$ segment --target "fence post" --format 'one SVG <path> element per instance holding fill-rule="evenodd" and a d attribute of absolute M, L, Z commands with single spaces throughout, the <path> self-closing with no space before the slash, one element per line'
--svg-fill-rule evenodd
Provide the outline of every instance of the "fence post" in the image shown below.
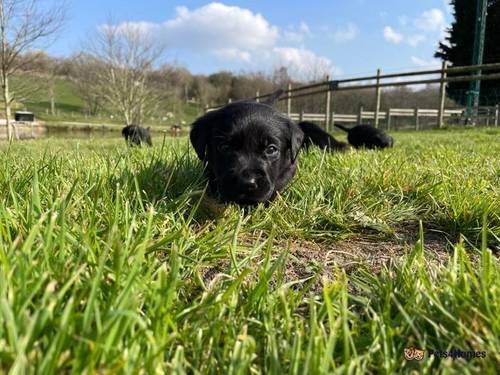
<path fill-rule="evenodd" d="M 362 105 L 359 106 L 358 120 L 358 124 L 361 125 L 363 120 L 363 111 L 364 109 Z"/>
<path fill-rule="evenodd" d="M 230 98 L 228 98 L 228 104 L 232 103 L 232 99 Z"/>
<path fill-rule="evenodd" d="M 381 100 L 381 93 L 380 80 L 381 70 L 377 68 L 376 88 L 376 94 L 375 113 L 375 127 L 378 128 L 379 126 L 379 116 Z"/>
<path fill-rule="evenodd" d="M 301 110 L 299 116 L 299 122 L 302 122 L 304 117 L 304 112 L 305 111 Z"/>
<path fill-rule="evenodd" d="M 208 104 L 205 104 L 204 108 L 204 112 L 207 113 L 209 108 Z"/>
<path fill-rule="evenodd" d="M 487 108 L 486 111 L 486 127 L 489 127 L 490 121 L 490 114 L 491 116 L 490 108 Z"/>
<path fill-rule="evenodd" d="M 498 103 L 495 108 L 495 121 L 494 123 L 495 127 L 499 126 L 500 109 L 500 105 Z"/>
<path fill-rule="evenodd" d="M 256 92 L 256 102 L 259 103 L 260 101 L 260 92 L 258 89 Z"/>
<path fill-rule="evenodd" d="M 414 109 L 415 126 L 415 130 L 418 131 L 419 129 L 419 109 L 417 108 Z"/>
<path fill-rule="evenodd" d="M 332 131 L 335 130 L 335 113 L 333 110 L 331 113 L 331 127 Z"/>
<path fill-rule="evenodd" d="M 440 100 L 439 104 L 438 119 L 438 127 L 441 128 L 444 126 L 444 110 L 446 94 L 446 84 L 444 80 L 447 78 L 447 70 L 448 66 L 446 61 L 443 61 L 442 65 L 441 76 L 439 100 Z"/>
<path fill-rule="evenodd" d="M 387 130 L 391 130 L 391 109 L 390 107 L 387 111 L 386 118 L 387 116 Z"/>
<path fill-rule="evenodd" d="M 331 95 L 329 82 L 330 78 L 327 74 L 326 79 L 326 83 L 328 87 L 327 90 L 325 98 L 326 102 L 325 103 L 325 129 L 328 133 L 329 129 L 330 123 L 330 107 Z"/>
<path fill-rule="evenodd" d="M 287 114 L 289 118 L 291 116 L 292 102 L 291 94 L 292 84 L 290 83 L 288 83 L 287 102 Z"/>

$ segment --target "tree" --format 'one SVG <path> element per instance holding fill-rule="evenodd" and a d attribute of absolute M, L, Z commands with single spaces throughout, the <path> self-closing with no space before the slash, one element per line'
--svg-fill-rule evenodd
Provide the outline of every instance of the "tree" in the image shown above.
<path fill-rule="evenodd" d="M 291 81 L 291 79 L 289 73 L 289 69 L 285 66 L 279 66 L 281 67 L 274 69 L 272 80 L 274 84 L 278 87 L 282 88 L 287 86 Z"/>
<path fill-rule="evenodd" d="M 269 80 L 265 78 L 263 74 L 259 73 L 252 74 L 242 74 L 233 77 L 232 81 L 231 90 L 229 94 L 232 99 L 239 100 L 249 98 L 255 96 L 257 91 L 263 95 L 269 93 L 273 91 L 278 87 L 286 87 L 284 86 L 276 86 Z"/>
<path fill-rule="evenodd" d="M 229 98 L 236 99 L 231 93 L 231 88 L 233 80 L 233 73 L 226 71 L 219 71 L 221 72 L 214 73 L 208 76 L 208 82 L 215 88 L 216 92 L 216 101 L 221 102 L 227 102 Z"/>
<path fill-rule="evenodd" d="M 181 66 L 170 64 L 165 64 L 153 73 L 153 81 L 156 82 L 158 87 L 166 92 L 170 97 L 170 99 L 174 98 L 177 100 L 185 102 L 189 99 L 188 95 L 188 91 L 192 78 L 191 73 L 185 68 Z"/>
<path fill-rule="evenodd" d="M 151 79 L 155 66 L 163 55 L 164 50 L 163 46 L 155 42 L 149 33 L 137 25 L 126 23 L 117 26 L 109 23 L 100 27 L 94 41 L 89 48 L 89 54 L 102 65 L 98 75 L 99 89 L 104 99 L 113 109 L 117 110 L 127 125 L 134 124 L 141 124 L 145 117 L 156 110 L 161 102 L 162 96 L 158 91 L 154 90 Z"/>
<path fill-rule="evenodd" d="M 208 80 L 205 76 L 197 75 L 193 77 L 189 91 L 190 95 L 198 99 L 202 106 L 216 104 L 221 104 L 216 101 L 217 98 L 217 90 Z"/>
<path fill-rule="evenodd" d="M 78 88 L 79 94 L 84 103 L 86 114 L 90 116 L 96 116 L 101 108 L 102 106 L 103 99 L 100 88 L 99 78 L 101 73 L 105 68 L 101 62 L 88 54 L 80 54 L 73 58 L 72 75 Z"/>
<path fill-rule="evenodd" d="M 443 60 L 448 62 L 453 66 L 462 66 L 471 65 L 474 45 L 474 32 L 475 26 L 477 1 L 465 0 L 451 0 L 451 4 L 454 10 L 454 21 L 448 31 L 449 35 L 440 43 L 435 56 Z M 498 43 L 498 35 L 500 35 L 500 0 L 488 0 L 488 11 L 484 55 L 484 63 L 496 63 L 500 62 L 500 43 Z M 480 101 L 481 105 L 492 105 L 497 104 L 500 100 L 500 80 L 488 80 L 481 83 L 481 94 Z M 469 82 L 450 82 L 447 86 L 447 92 L 450 97 L 460 103 L 465 104 L 466 97 L 465 93 L 469 88 Z"/>
<path fill-rule="evenodd" d="M 60 1 L 51 7 L 42 9 L 42 0 L 0 0 L 0 83 L 2 87 L 3 108 L 5 112 L 5 116 L 9 141 L 13 140 L 12 124 L 11 120 L 12 114 L 12 105 L 16 98 L 10 87 L 10 79 L 27 64 L 37 58 L 38 54 L 30 54 L 31 58 L 22 55 L 26 52 L 50 41 L 55 36 L 62 26 L 65 18 L 65 4 Z"/>

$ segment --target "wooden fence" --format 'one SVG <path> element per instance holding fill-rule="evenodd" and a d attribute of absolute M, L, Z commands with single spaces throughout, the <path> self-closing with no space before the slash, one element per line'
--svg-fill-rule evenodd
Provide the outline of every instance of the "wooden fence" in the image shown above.
<path fill-rule="evenodd" d="M 381 119 L 386 121 L 387 128 L 391 128 L 393 120 L 399 117 L 413 117 L 416 130 L 420 128 L 420 120 L 424 118 L 436 118 L 438 128 L 446 126 L 446 120 L 452 118 L 465 118 L 465 109 L 445 109 L 446 87 L 447 82 L 469 82 L 475 80 L 500 80 L 500 63 L 457 67 L 449 67 L 445 61 L 440 69 L 428 70 L 389 74 L 382 74 L 379 68 L 376 75 L 338 80 L 330 80 L 328 76 L 325 81 L 313 84 L 293 88 L 289 83 L 279 101 L 286 101 L 286 114 L 293 120 L 315 121 L 324 123 L 326 130 L 332 129 L 335 123 L 361 123 L 365 120 L 372 120 L 375 127 L 379 127 Z M 429 84 L 439 84 L 438 109 L 403 108 L 391 108 L 386 111 L 381 111 L 381 98 L 383 94 L 382 88 L 416 85 L 427 85 Z M 374 111 L 364 111 L 362 107 L 357 114 L 339 114 L 332 111 L 335 92 L 362 89 L 374 89 Z M 292 113 L 292 100 L 302 97 L 325 94 L 325 113 Z M 485 117 L 489 125 L 499 126 L 499 105 L 495 107 L 482 109 L 489 114 Z M 258 91 L 255 97 L 249 98 L 259 102 L 272 94 L 261 95 Z M 219 105 L 212 107 L 207 106 L 204 111 L 211 111 L 223 106 Z"/>
<path fill-rule="evenodd" d="M 360 106 L 360 111 L 356 114 L 339 114 L 331 111 L 328 119 L 326 113 L 308 113 L 304 112 L 298 113 L 290 113 L 289 117 L 293 120 L 298 121 L 306 121 L 319 122 L 325 124 L 329 121 L 329 127 L 333 127 L 335 123 L 346 124 L 353 123 L 360 124 L 368 122 L 376 125 L 375 116 L 375 111 L 365 111 Z M 386 111 L 379 111 L 378 116 L 379 123 L 375 126 L 379 126 L 380 121 L 385 121 L 387 129 L 391 130 L 394 118 L 410 118 L 414 125 L 415 130 L 420 130 L 421 119 L 427 119 L 431 118 L 438 119 L 440 115 L 438 109 L 425 109 L 417 108 L 413 109 L 395 108 L 391 108 Z M 484 118 L 486 126 L 499 126 L 500 122 L 499 113 L 500 115 L 499 106 L 491 108 L 480 108 L 479 117 Z M 464 118 L 465 114 L 465 109 L 445 109 L 443 113 L 443 120 L 450 119 L 454 119 L 458 121 Z"/>

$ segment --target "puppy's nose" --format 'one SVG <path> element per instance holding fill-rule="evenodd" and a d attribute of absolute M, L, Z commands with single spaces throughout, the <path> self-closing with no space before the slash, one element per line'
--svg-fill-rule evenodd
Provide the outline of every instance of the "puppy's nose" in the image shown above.
<path fill-rule="evenodd" d="M 246 177 L 241 180 L 241 184 L 243 188 L 250 191 L 252 190 L 256 190 L 258 186 L 257 183 L 257 179 L 254 177 Z"/>
<path fill-rule="evenodd" d="M 240 186 L 244 189 L 248 191 L 256 190 L 258 187 L 258 180 L 259 176 L 260 176 L 258 171 L 250 169 L 246 169 L 241 172 L 240 177 Z"/>

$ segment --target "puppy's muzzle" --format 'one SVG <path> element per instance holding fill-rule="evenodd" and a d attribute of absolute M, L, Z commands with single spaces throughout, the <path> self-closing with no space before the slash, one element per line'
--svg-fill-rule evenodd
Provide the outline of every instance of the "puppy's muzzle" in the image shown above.
<path fill-rule="evenodd" d="M 257 169 L 246 169 L 239 171 L 235 171 L 229 176 L 227 178 L 223 184 L 219 185 L 219 192 L 227 199 L 239 202 L 251 202 L 255 203 L 267 200 L 273 193 L 274 187 L 264 171 Z"/>
<path fill-rule="evenodd" d="M 265 176 L 264 172 L 259 170 L 255 171 L 249 170 L 244 170 L 239 177 L 238 184 L 243 191 L 248 191 L 250 192 L 258 190 L 260 184 L 262 186 L 262 180 Z"/>

